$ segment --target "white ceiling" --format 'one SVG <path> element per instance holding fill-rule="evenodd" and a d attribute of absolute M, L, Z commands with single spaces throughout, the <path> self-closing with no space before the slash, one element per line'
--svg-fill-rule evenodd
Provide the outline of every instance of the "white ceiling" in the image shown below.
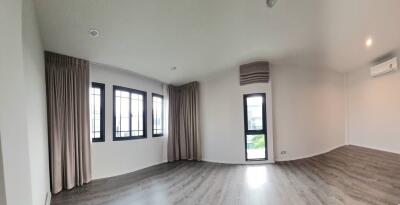
<path fill-rule="evenodd" d="M 400 0 L 279 0 L 273 9 L 266 8 L 265 0 L 36 0 L 37 14 L 45 49 L 48 50 L 126 69 L 169 83 L 179 84 L 210 75 L 222 69 L 235 68 L 240 64 L 255 60 L 269 60 L 273 65 L 284 64 L 295 66 L 310 66 L 325 69 L 334 69 L 343 72 L 367 65 L 376 58 L 400 47 Z M 90 28 L 97 28 L 100 32 L 99 38 L 92 38 L 87 34 Z M 368 36 L 374 37 L 374 45 L 368 50 L 365 46 L 365 41 Z M 171 72 L 170 68 L 175 66 L 177 70 Z"/>

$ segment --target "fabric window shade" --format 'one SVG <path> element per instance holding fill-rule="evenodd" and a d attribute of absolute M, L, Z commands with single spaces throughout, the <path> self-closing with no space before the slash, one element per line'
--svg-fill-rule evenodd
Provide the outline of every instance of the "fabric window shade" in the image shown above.
<path fill-rule="evenodd" d="M 240 85 L 244 85 L 256 83 L 267 83 L 269 82 L 270 74 L 270 66 L 269 62 L 263 61 L 257 61 L 259 62 L 248 63 L 250 64 L 245 64 L 240 66 Z"/>
<path fill-rule="evenodd" d="M 90 136 L 89 107 L 89 62 L 84 60 L 49 52 L 45 52 L 46 81 L 48 116 L 49 148 L 50 171 L 52 193 L 57 193 L 64 189 L 70 189 L 76 186 L 80 186 L 91 181 Z"/>

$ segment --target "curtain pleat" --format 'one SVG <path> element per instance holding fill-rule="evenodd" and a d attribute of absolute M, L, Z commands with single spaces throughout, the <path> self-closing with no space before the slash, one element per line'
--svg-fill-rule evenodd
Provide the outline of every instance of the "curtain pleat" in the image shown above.
<path fill-rule="evenodd" d="M 57 193 L 64 189 L 70 189 L 76 186 L 81 186 L 86 183 L 89 183 L 91 179 L 91 159 L 90 155 L 89 118 L 89 62 L 84 60 L 49 52 L 45 52 L 47 101 L 48 113 L 49 147 L 51 180 L 52 193 Z"/>
<path fill-rule="evenodd" d="M 201 160 L 199 122 L 199 82 L 194 82 L 179 87 L 171 86 L 168 87 L 169 101 L 169 124 L 168 147 L 168 161 L 185 160 Z"/>
<path fill-rule="evenodd" d="M 268 83 L 269 81 L 270 76 L 269 65 L 270 67 L 269 62 L 262 61 L 252 62 L 254 63 L 245 64 L 240 66 L 240 85 L 244 85 L 256 83 Z"/>

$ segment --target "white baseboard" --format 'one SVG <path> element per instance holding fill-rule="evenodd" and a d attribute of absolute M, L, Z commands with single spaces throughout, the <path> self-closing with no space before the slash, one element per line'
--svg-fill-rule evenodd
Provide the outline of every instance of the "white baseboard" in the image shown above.
<path fill-rule="evenodd" d="M 95 180 L 97 180 L 109 178 L 123 175 L 131 173 L 137 171 L 154 166 L 166 163 L 162 161 L 160 161 L 158 162 L 150 163 L 146 165 L 143 165 L 143 166 L 128 170 L 125 170 L 120 172 L 116 172 L 111 174 L 98 176 L 94 175 L 92 177 L 92 181 Z"/>
<path fill-rule="evenodd" d="M 275 158 L 275 160 L 262 161 L 256 162 L 258 161 L 251 162 L 253 161 L 245 162 L 225 162 L 214 160 L 206 159 L 202 159 L 202 161 L 215 163 L 232 164 L 238 164 L 242 165 L 251 164 L 268 164 L 278 162 L 288 161 L 292 161 L 302 159 L 308 158 L 316 156 L 327 153 L 333 150 L 346 145 L 347 144 L 342 144 L 340 145 L 334 146 L 323 151 L 317 153 L 306 155 L 301 156 L 297 157 L 285 158 L 278 159 L 280 158 Z"/>
<path fill-rule="evenodd" d="M 360 144 L 348 144 L 350 145 L 362 147 L 375 150 L 386 152 L 397 154 L 400 154 L 400 151 L 396 150 L 391 150 L 383 148 L 373 146 Z"/>
<path fill-rule="evenodd" d="M 51 192 L 48 192 L 46 195 L 45 205 L 50 205 L 51 203 L 51 199 L 52 195 Z"/>
<path fill-rule="evenodd" d="M 238 162 L 226 162 L 214 160 L 204 159 L 203 159 L 200 161 L 206 162 L 222 164 L 226 164 L 239 165 L 248 165 L 265 164 L 272 164 L 276 162 L 271 160 L 261 161 L 254 161 Z"/>
<path fill-rule="evenodd" d="M 347 144 L 343 144 L 335 146 L 323 151 L 316 153 L 305 155 L 297 157 L 285 158 L 280 158 L 282 159 L 277 158 L 275 161 L 279 162 L 290 161 L 298 160 L 302 159 L 309 158 L 320 155 L 327 153 L 333 150 L 346 145 Z"/>

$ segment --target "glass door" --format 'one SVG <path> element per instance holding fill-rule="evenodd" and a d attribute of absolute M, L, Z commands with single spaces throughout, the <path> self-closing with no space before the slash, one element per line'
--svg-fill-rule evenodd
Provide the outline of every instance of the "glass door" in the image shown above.
<path fill-rule="evenodd" d="M 247 161 L 256 160 L 268 160 L 267 142 L 266 121 L 266 97 L 265 93 L 257 93 L 255 94 L 248 94 L 244 95 L 244 109 L 245 131 L 245 145 L 246 159 Z"/>

